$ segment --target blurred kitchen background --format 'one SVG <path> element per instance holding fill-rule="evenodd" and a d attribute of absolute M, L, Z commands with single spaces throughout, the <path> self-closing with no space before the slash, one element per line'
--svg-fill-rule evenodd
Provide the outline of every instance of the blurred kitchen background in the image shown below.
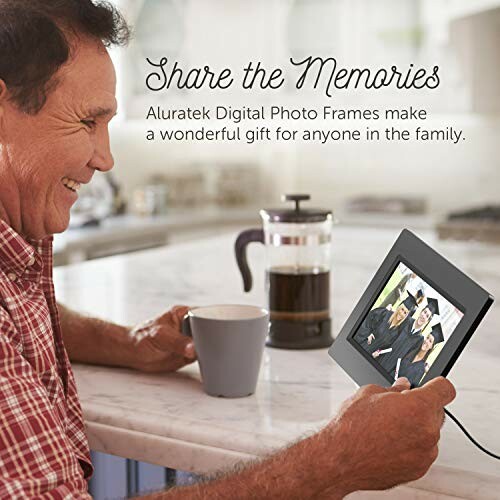
<path fill-rule="evenodd" d="M 500 243 L 500 84 L 500 0 L 255 0 L 251 3 L 240 0 L 116 0 L 135 29 L 135 40 L 129 48 L 112 51 L 119 78 L 119 114 L 110 130 L 116 165 L 111 175 L 102 176 L 84 190 L 73 213 L 71 230 L 55 238 L 56 265 L 189 240 L 238 229 L 257 221 L 259 207 L 278 205 L 283 192 L 310 192 L 315 205 L 334 209 L 338 223 L 376 226 L 392 225 L 418 228 L 438 226 L 442 237 L 485 239 Z M 428 110 L 429 119 L 421 125 L 427 128 L 463 128 L 466 139 L 457 145 L 442 142 L 378 143 L 257 143 L 253 145 L 230 143 L 189 143 L 147 142 L 144 133 L 154 124 L 144 119 L 151 105 L 172 108 L 225 105 L 240 106 L 280 105 L 299 108 L 329 105 L 335 108 L 422 107 Z M 301 59 L 310 55 L 335 56 L 341 66 L 406 67 L 411 63 L 425 67 L 440 66 L 441 85 L 434 91 L 337 92 L 330 100 L 320 91 L 294 90 L 295 77 L 288 57 Z M 187 69 L 208 63 L 214 70 L 230 66 L 236 73 L 249 61 L 262 61 L 265 67 L 283 67 L 291 71 L 286 85 L 278 91 L 243 91 L 238 84 L 223 92 L 172 90 L 156 93 L 146 90 L 145 77 L 150 71 L 144 58 L 158 59 L 164 55 Z M 182 123 L 160 122 L 160 128 L 186 126 Z M 332 120 L 331 128 L 346 125 Z"/>

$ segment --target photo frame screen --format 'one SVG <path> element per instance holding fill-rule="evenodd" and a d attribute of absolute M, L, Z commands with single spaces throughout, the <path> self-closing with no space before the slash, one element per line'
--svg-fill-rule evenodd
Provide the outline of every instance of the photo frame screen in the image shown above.
<path fill-rule="evenodd" d="M 413 387 L 419 386 L 423 381 L 427 373 L 440 354 L 443 348 L 464 316 L 464 311 L 459 309 L 403 262 L 399 262 L 389 279 L 355 332 L 351 339 L 364 353 L 367 358 L 392 380 L 405 376 Z"/>

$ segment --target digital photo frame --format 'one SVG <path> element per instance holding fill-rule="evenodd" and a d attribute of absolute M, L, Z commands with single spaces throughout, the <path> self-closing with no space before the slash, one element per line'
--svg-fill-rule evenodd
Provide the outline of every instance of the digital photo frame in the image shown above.
<path fill-rule="evenodd" d="M 374 383 L 386 387 L 391 385 L 398 376 L 406 376 L 414 388 L 435 377 L 447 375 L 494 300 L 490 294 L 447 260 L 407 229 L 401 233 L 350 315 L 329 350 L 330 355 L 359 386 Z"/>

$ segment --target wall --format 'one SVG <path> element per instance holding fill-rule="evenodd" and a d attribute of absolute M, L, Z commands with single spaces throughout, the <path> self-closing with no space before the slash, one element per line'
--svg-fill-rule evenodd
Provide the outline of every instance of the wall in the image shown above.
<path fill-rule="evenodd" d="M 225 147 L 153 144 L 140 140 L 142 125 L 128 123 L 115 127 L 112 134 L 117 176 L 129 193 L 151 174 L 188 168 L 190 163 L 202 160 L 209 166 L 234 161 L 255 161 L 260 167 L 262 175 L 262 192 L 255 202 L 278 200 L 279 194 L 285 191 L 304 191 L 312 193 L 317 202 L 339 208 L 350 196 L 369 193 L 388 194 L 425 194 L 429 200 L 429 206 L 435 211 L 445 211 L 452 208 L 490 202 L 500 203 L 500 124 L 498 119 L 462 117 L 452 121 L 457 126 L 463 126 L 467 139 L 466 143 L 456 146 L 433 144 L 383 144 L 364 146 L 353 144 L 338 144 L 331 146 L 263 147 L 230 148 Z M 442 127 L 451 122 L 448 116 L 439 121 Z"/>
<path fill-rule="evenodd" d="M 360 107 L 373 105 L 414 103 L 418 106 L 426 106 L 432 116 L 425 126 L 431 128 L 443 128 L 451 125 L 464 130 L 466 140 L 455 146 L 449 144 L 403 143 L 311 145 L 299 144 L 291 145 L 263 144 L 252 146 L 205 144 L 166 144 L 145 142 L 144 131 L 149 127 L 138 118 L 148 104 L 157 104 L 157 96 L 130 97 L 127 80 L 136 77 L 127 72 L 126 52 L 117 57 L 124 106 L 135 119 L 117 122 L 112 128 L 112 143 L 117 165 L 116 173 L 128 193 L 145 182 L 150 174 L 188 169 L 194 163 L 202 163 L 208 169 L 216 169 L 220 164 L 254 162 L 260 170 L 260 192 L 255 195 L 255 203 L 277 200 L 280 192 L 294 190 L 311 192 L 319 203 L 336 207 L 342 206 L 351 196 L 368 193 L 387 194 L 401 193 L 427 196 L 433 211 L 443 212 L 454 208 L 489 202 L 500 202 L 500 121 L 498 115 L 474 114 L 467 112 L 469 104 L 467 93 L 448 33 L 450 16 L 464 15 L 472 10 L 471 3 L 460 0 L 444 1 L 385 0 L 377 2 L 377 11 L 366 17 L 366 7 L 375 5 L 364 0 L 331 2 L 312 0 L 308 5 L 315 5 L 332 15 L 331 23 L 315 23 L 319 49 L 330 50 L 345 60 L 361 64 L 373 59 L 383 64 L 393 57 L 400 61 L 412 61 L 418 52 L 423 62 L 439 61 L 445 78 L 439 90 L 432 95 L 357 95 L 337 96 L 326 104 L 341 107 Z M 294 48 L 290 42 L 290 26 L 299 29 L 290 19 L 290 7 L 294 2 L 281 0 L 252 2 L 251 9 L 244 1 L 214 0 L 209 1 L 191 0 L 184 3 L 184 40 L 180 47 L 179 60 L 188 65 L 208 61 L 216 67 L 229 66 L 241 67 L 244 61 L 261 59 L 270 65 L 287 61 Z M 236 105 L 257 105 L 263 102 L 299 106 L 321 106 L 327 102 L 312 94 L 260 94 L 256 97 L 234 93 L 219 95 L 201 92 L 186 96 L 165 92 L 163 106 L 178 107 L 230 102 Z M 312 50 L 315 37 L 305 30 L 296 33 L 306 50 Z M 305 2 L 296 2 L 307 26 L 311 12 Z M 421 43 L 413 36 L 415 26 L 426 34 Z M 474 7 L 498 5 L 499 1 L 474 2 Z"/>

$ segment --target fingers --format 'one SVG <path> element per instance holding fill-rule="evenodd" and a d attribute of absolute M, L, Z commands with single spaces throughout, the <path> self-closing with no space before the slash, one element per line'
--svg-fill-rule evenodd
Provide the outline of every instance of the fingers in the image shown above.
<path fill-rule="evenodd" d="M 411 385 L 408 379 L 404 377 L 399 377 L 394 383 L 391 388 L 387 389 L 391 392 L 402 392 L 411 388 Z"/>
<path fill-rule="evenodd" d="M 387 389 L 383 387 L 373 384 L 366 385 L 360 388 L 357 394 L 360 396 L 367 396 L 389 392 L 402 392 L 406 390 L 410 390 L 411 385 L 407 378 L 403 377 L 399 377 L 394 383 L 391 387 Z"/>
<path fill-rule="evenodd" d="M 448 380 L 443 377 L 438 377 L 428 382 L 423 386 L 413 390 L 412 393 L 424 397 L 427 401 L 436 406 L 436 408 L 441 409 L 453 401 L 457 395 L 454 386 Z"/>
<path fill-rule="evenodd" d="M 377 394 L 379 394 L 387 392 L 388 391 L 384 388 L 380 386 L 374 384 L 370 384 L 368 385 L 363 386 L 357 391 L 356 396 L 359 397 L 365 397 Z"/>
<path fill-rule="evenodd" d="M 172 307 L 170 311 L 167 313 L 171 319 L 174 324 L 180 328 L 180 326 L 184 318 L 189 311 L 190 307 L 183 305 L 177 305 L 173 307 Z"/>
<path fill-rule="evenodd" d="M 190 308 L 189 306 L 183 305 L 175 305 L 171 310 L 172 314 L 173 314 L 178 318 L 182 320 L 187 313 L 189 312 Z"/>
<path fill-rule="evenodd" d="M 182 323 L 186 315 L 189 311 L 190 307 L 183 305 L 175 305 L 171 310 L 172 315 L 174 319 L 174 323 L 178 329 L 182 334 Z M 191 362 L 196 358 L 196 354 L 193 342 L 191 337 L 185 345 L 182 355 L 186 358 Z"/>
<path fill-rule="evenodd" d="M 182 323 L 190 308 L 184 305 L 176 305 L 152 322 L 158 327 L 158 331 L 151 340 L 157 348 L 185 357 L 191 361 L 196 359 L 195 349 L 191 338 L 182 334 Z"/>
<path fill-rule="evenodd" d="M 185 347 L 183 356 L 189 361 L 187 362 L 191 362 L 195 360 L 197 356 L 193 342 L 189 342 Z"/>
<path fill-rule="evenodd" d="M 183 305 L 176 305 L 169 310 L 162 314 L 153 321 L 161 323 L 173 323 L 179 326 L 184 317 L 189 311 L 190 307 Z"/>
<path fill-rule="evenodd" d="M 195 348 L 191 338 L 181 334 L 178 328 L 167 324 L 160 324 L 158 330 L 155 336 L 150 339 L 155 344 L 158 349 L 192 359 L 196 358 Z"/>

